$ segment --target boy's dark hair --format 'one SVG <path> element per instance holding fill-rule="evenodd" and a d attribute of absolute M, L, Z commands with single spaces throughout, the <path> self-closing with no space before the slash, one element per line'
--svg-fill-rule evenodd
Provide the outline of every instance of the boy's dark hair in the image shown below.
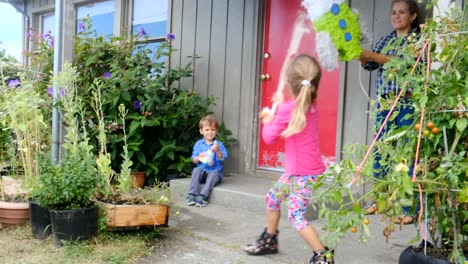
<path fill-rule="evenodd" d="M 201 129 L 205 126 L 215 127 L 217 130 L 219 127 L 219 125 L 214 116 L 215 115 L 210 114 L 202 118 L 199 122 L 199 129 Z"/>

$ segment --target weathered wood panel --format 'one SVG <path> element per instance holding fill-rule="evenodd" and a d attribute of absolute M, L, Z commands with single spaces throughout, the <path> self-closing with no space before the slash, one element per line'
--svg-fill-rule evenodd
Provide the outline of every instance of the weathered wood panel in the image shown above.
<path fill-rule="evenodd" d="M 357 143 L 367 144 L 368 134 L 372 127 L 373 123 L 368 117 L 369 104 L 367 95 L 372 96 L 371 81 L 371 74 L 363 69 L 357 59 L 346 64 L 346 74 L 341 78 L 345 78 L 344 99 L 342 127 L 342 145 Z M 351 7 L 358 10 L 362 19 L 367 22 L 368 28 L 371 35 L 374 29 L 372 23 L 374 16 L 374 0 L 365 0 L 363 1 L 353 1 Z M 369 50 L 372 43 L 363 46 Z"/>
<path fill-rule="evenodd" d="M 190 57 L 194 55 L 195 51 L 195 45 L 196 25 L 195 21 L 197 20 L 197 1 L 195 0 L 189 1 L 185 0 L 183 4 L 182 32 L 181 34 L 182 38 L 182 42 L 180 47 L 180 59 L 181 67 L 185 67 L 192 59 Z M 182 89 L 193 90 L 193 78 L 186 78 L 181 80 L 180 85 Z"/>
<path fill-rule="evenodd" d="M 258 1 L 246 0 L 172 0 L 171 30 L 176 35 L 175 48 L 180 50 L 171 57 L 171 67 L 184 66 L 191 60 L 187 56 L 200 56 L 195 63 L 193 80 L 182 80 L 179 87 L 186 89 L 193 89 L 203 96 L 214 96 L 217 104 L 212 108 L 218 120 L 225 123 L 226 127 L 232 131 L 235 137 L 239 140 L 239 144 L 229 147 L 229 158 L 226 164 L 226 172 L 244 172 L 249 169 L 253 158 L 252 149 L 256 130 L 254 126 L 257 101 L 256 92 L 257 83 L 256 79 L 258 38 L 259 18 Z"/>
<path fill-rule="evenodd" d="M 211 20 L 212 0 L 198 0 L 197 11 L 196 31 L 195 48 L 195 54 L 201 57 L 195 61 L 194 69 L 195 73 L 194 79 L 193 88 L 196 91 L 202 96 L 206 97 L 209 96 L 208 91 L 209 67 L 210 55 L 211 24 Z"/>

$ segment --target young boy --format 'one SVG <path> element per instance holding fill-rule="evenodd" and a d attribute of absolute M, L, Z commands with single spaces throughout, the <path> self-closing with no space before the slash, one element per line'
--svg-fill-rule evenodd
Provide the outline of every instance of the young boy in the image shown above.
<path fill-rule="evenodd" d="M 201 119 L 199 123 L 199 130 L 203 138 L 197 141 L 194 146 L 191 158 L 192 162 L 197 165 L 192 172 L 190 185 L 187 200 L 187 205 L 192 206 L 203 207 L 207 205 L 209 196 L 215 185 L 222 181 L 223 175 L 223 163 L 227 156 L 227 152 L 222 142 L 216 140 L 219 125 L 213 115 L 208 115 Z M 200 193 L 199 190 L 198 192 L 200 183 L 205 183 Z"/>

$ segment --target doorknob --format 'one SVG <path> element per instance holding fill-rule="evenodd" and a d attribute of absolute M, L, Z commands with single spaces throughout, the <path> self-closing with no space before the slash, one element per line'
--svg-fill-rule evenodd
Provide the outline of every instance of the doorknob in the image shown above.
<path fill-rule="evenodd" d="M 265 73 L 266 74 L 262 74 L 260 77 L 261 80 L 269 80 L 270 78 L 269 74 Z"/>

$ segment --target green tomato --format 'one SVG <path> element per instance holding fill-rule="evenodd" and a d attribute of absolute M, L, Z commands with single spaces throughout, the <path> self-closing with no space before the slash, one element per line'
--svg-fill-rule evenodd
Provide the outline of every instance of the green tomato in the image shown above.
<path fill-rule="evenodd" d="M 440 175 L 445 173 L 446 171 L 446 169 L 442 167 L 438 167 L 436 170 L 436 172 Z"/>
<path fill-rule="evenodd" d="M 395 79 L 395 75 L 393 73 L 389 73 L 387 76 L 387 81 L 391 81 Z"/>

